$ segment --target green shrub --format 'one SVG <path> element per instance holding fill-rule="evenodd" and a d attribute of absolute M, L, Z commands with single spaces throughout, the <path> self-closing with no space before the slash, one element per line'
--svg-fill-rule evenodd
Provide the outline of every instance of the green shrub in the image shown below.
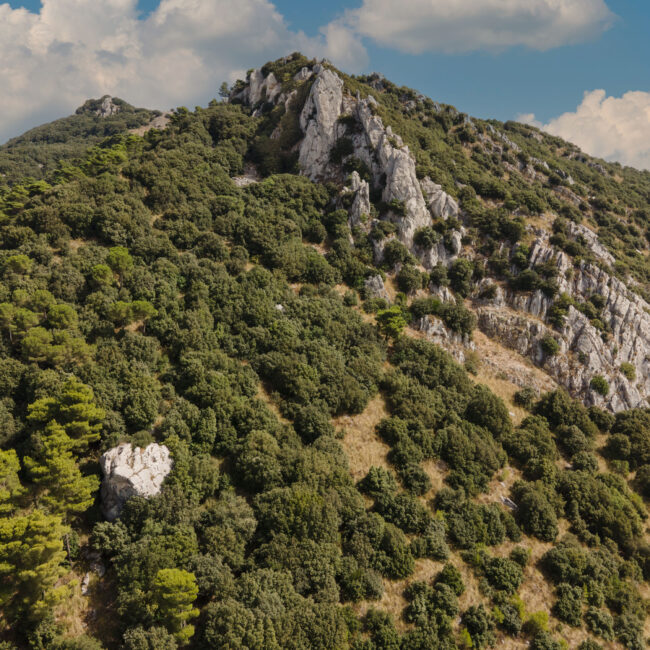
<path fill-rule="evenodd" d="M 636 369 L 631 363 L 625 362 L 620 365 L 620 370 L 623 375 L 630 381 L 634 381 L 636 378 Z"/>
<path fill-rule="evenodd" d="M 575 587 L 569 584 L 563 583 L 556 588 L 556 601 L 553 606 L 553 614 L 560 620 L 574 627 L 580 627 L 582 620 L 582 599 L 583 595 L 581 587 Z"/>
<path fill-rule="evenodd" d="M 609 384 L 605 378 L 600 375 L 595 375 L 590 382 L 590 387 L 596 392 L 603 396 L 607 396 L 609 392 Z"/>
<path fill-rule="evenodd" d="M 543 351 L 548 357 L 552 357 L 556 355 L 560 350 L 560 346 L 556 338 L 549 334 L 544 337 L 541 342 L 541 347 Z"/>

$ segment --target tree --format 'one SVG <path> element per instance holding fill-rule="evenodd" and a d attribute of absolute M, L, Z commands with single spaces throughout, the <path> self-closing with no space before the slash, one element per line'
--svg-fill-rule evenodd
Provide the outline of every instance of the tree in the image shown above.
<path fill-rule="evenodd" d="M 20 482 L 18 475 L 20 468 L 20 462 L 14 449 L 5 451 L 0 450 L 0 516 L 5 516 L 14 512 L 17 506 L 17 502 L 25 491 Z"/>
<path fill-rule="evenodd" d="M 23 254 L 13 255 L 7 258 L 4 267 L 12 273 L 19 275 L 23 275 L 28 274 L 32 267 L 33 263 L 29 257 Z"/>
<path fill-rule="evenodd" d="M 72 440 L 72 450 L 77 453 L 85 452 L 91 445 L 99 440 L 102 426 L 105 416 L 105 411 L 95 404 L 93 390 L 75 378 L 70 378 L 63 386 L 60 394 L 57 398 L 51 397 L 42 398 L 29 405 L 27 418 L 35 427 L 43 427 L 53 421 L 62 426 L 66 433 Z"/>
<path fill-rule="evenodd" d="M 219 89 L 219 96 L 224 100 L 228 98 L 230 92 L 228 83 L 225 81 L 223 81 L 220 86 Z"/>
<path fill-rule="evenodd" d="M 15 321 L 16 317 L 16 308 L 13 304 L 4 302 L 6 303 L 0 303 L 0 327 L 6 331 L 9 337 L 10 343 L 13 343 L 13 334 L 15 333 L 17 326 Z"/>
<path fill-rule="evenodd" d="M 108 310 L 108 318 L 118 327 L 123 327 L 129 324 L 133 317 L 132 308 L 132 304 L 124 301 L 117 301 L 111 305 Z"/>
<path fill-rule="evenodd" d="M 149 302 L 144 300 L 136 300 L 131 303 L 131 310 L 133 318 L 137 321 L 143 321 L 143 333 L 146 333 L 146 321 L 153 317 L 155 317 L 158 313 L 154 306 Z"/>
<path fill-rule="evenodd" d="M 74 444 L 62 426 L 53 421 L 48 424 L 43 432 L 37 435 L 34 447 L 34 457 L 24 456 L 24 464 L 34 483 L 38 486 L 40 493 L 37 500 L 51 512 L 61 515 L 66 520 L 83 513 L 92 505 L 95 493 L 99 487 L 99 478 L 95 475 L 83 476 L 71 452 Z"/>
<path fill-rule="evenodd" d="M 474 269 L 471 261 L 466 259 L 456 259 L 449 269 L 448 274 L 452 289 L 463 297 L 467 297 L 471 290 L 471 281 Z"/>
<path fill-rule="evenodd" d="M 120 289 L 122 287 L 123 279 L 126 272 L 130 271 L 133 267 L 133 260 L 128 250 L 122 246 L 118 246 L 110 249 L 107 259 L 107 263 L 108 265 L 118 277 Z"/>
<path fill-rule="evenodd" d="M 185 645 L 194 634 L 194 626 L 188 622 L 199 615 L 199 610 L 192 606 L 198 595 L 198 588 L 194 574 L 180 569 L 162 569 L 157 572 L 153 585 L 152 592 L 153 600 L 157 607 L 157 618 L 176 638 L 180 645 Z"/>
<path fill-rule="evenodd" d="M 114 279 L 113 272 L 109 266 L 105 264 L 99 264 L 92 267 L 91 272 L 91 277 L 94 282 L 95 283 L 100 286 L 113 284 L 112 283 Z"/>
<path fill-rule="evenodd" d="M 377 321 L 380 332 L 385 336 L 386 340 L 391 339 L 395 340 L 399 338 L 407 323 L 402 310 L 399 306 L 395 305 L 388 309 L 380 310 L 377 314 Z"/>
<path fill-rule="evenodd" d="M 9 620 L 24 617 L 37 620 L 49 611 L 56 601 L 65 594 L 65 587 L 55 588 L 55 584 L 63 572 L 61 564 L 65 557 L 63 546 L 63 537 L 70 530 L 62 524 L 61 518 L 55 515 L 47 515 L 39 510 L 34 510 L 30 514 L 0 519 L 0 606 Z"/>

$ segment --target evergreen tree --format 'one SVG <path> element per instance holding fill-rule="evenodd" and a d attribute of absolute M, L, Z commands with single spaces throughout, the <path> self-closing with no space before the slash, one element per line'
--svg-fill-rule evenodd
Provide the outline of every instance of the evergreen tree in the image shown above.
<path fill-rule="evenodd" d="M 15 619 L 25 616 L 32 620 L 38 619 L 48 612 L 56 601 L 65 594 L 65 588 L 54 586 L 63 572 L 61 564 L 65 557 L 62 538 L 70 531 L 63 524 L 60 517 L 55 515 L 47 515 L 37 509 L 28 514 L 5 518 L 0 518 L 0 607 L 8 619 Z"/>
<path fill-rule="evenodd" d="M 93 494 L 99 488 L 99 479 L 96 475 L 83 476 L 71 452 L 74 444 L 62 426 L 53 421 L 48 424 L 43 432 L 35 437 L 35 458 L 25 456 L 24 465 L 40 492 L 36 500 L 53 513 L 63 515 L 64 521 L 81 514 L 91 506 L 94 500 Z"/>
<path fill-rule="evenodd" d="M 0 450 L 0 516 L 5 516 L 14 512 L 16 508 L 18 499 L 22 496 L 25 491 L 20 482 L 18 475 L 20 468 L 20 463 L 15 451 L 11 450 L 4 451 Z"/>
<path fill-rule="evenodd" d="M 28 420 L 37 426 L 44 426 L 51 422 L 55 422 L 63 427 L 65 433 L 72 441 L 72 450 L 77 453 L 85 452 L 90 445 L 98 441 L 105 414 L 104 410 L 97 406 L 94 401 L 94 394 L 91 388 L 76 379 L 72 378 L 65 383 L 58 398 L 50 397 L 41 398 L 28 407 Z"/>
<path fill-rule="evenodd" d="M 161 569 L 157 573 L 153 586 L 152 595 L 157 608 L 159 620 L 174 634 L 179 644 L 185 645 L 194 634 L 194 626 L 188 623 L 192 619 L 198 616 L 199 610 L 192 606 L 198 594 L 198 588 L 194 574 L 180 569 Z"/>

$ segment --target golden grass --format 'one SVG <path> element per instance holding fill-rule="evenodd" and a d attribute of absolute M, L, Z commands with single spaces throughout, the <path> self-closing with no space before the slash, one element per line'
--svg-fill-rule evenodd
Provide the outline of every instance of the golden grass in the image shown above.
<path fill-rule="evenodd" d="M 364 477 L 372 466 L 389 468 L 387 457 L 390 447 L 379 438 L 375 431 L 377 424 L 388 415 L 382 395 L 378 395 L 368 403 L 365 410 L 360 414 L 353 416 L 340 416 L 332 420 L 335 427 L 344 430 L 344 436 L 341 442 L 342 446 L 348 457 L 350 472 L 354 480 L 357 481 Z"/>
<path fill-rule="evenodd" d="M 61 580 L 61 585 L 67 585 L 70 591 L 68 595 L 61 600 L 55 607 L 53 612 L 55 620 L 60 624 L 65 636 L 70 638 L 79 636 L 86 633 L 87 629 L 87 625 L 86 620 L 89 613 L 89 605 L 88 598 L 81 595 L 81 583 L 83 576 L 70 572 Z"/>
<path fill-rule="evenodd" d="M 476 351 L 481 363 L 476 376 L 469 375 L 475 382 L 487 385 L 495 394 L 503 399 L 513 417 L 514 424 L 518 424 L 529 414 L 526 410 L 513 404 L 514 394 L 525 385 L 537 386 L 540 391 L 550 391 L 558 386 L 546 373 L 534 366 L 531 361 L 516 352 L 505 347 L 488 337 L 478 329 L 473 332 L 473 339 L 476 346 Z"/>

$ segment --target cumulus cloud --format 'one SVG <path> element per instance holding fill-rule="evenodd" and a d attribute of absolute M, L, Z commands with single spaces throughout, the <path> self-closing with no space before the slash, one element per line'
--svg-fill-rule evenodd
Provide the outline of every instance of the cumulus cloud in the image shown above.
<path fill-rule="evenodd" d="M 568 112 L 553 119 L 547 124 L 541 124 L 533 114 L 519 115 L 518 120 L 532 124 L 552 134 L 573 142 L 589 154 L 611 161 L 617 161 L 633 167 L 650 170 L 650 93 L 641 91 L 630 91 L 619 97 L 607 96 L 604 89 L 585 92 L 583 100 L 574 112 Z"/>
<path fill-rule="evenodd" d="M 222 80 L 234 81 L 245 69 L 298 50 L 310 56 L 326 57 L 349 71 L 359 71 L 367 63 L 367 55 L 359 39 L 343 23 L 334 22 L 324 27 L 315 39 L 289 29 L 282 16 L 269 0 L 162 0 L 157 9 L 144 20 L 138 20 L 137 0 L 43 0 L 40 12 L 34 13 L 0 4 L 0 142 L 34 125 L 69 113 L 87 98 L 109 94 L 120 97 L 134 104 L 154 108 L 168 108 L 181 104 L 203 103 L 215 96 Z"/>
<path fill-rule="evenodd" d="M 599 34 L 610 26 L 614 17 L 603 0 L 462 0 L 368 0 L 363 0 L 362 7 L 346 12 L 346 19 L 355 30 L 380 44 L 413 54 L 435 51 L 458 53 L 484 49 L 501 50 L 514 46 L 525 46 L 539 51 L 583 41 Z"/>

